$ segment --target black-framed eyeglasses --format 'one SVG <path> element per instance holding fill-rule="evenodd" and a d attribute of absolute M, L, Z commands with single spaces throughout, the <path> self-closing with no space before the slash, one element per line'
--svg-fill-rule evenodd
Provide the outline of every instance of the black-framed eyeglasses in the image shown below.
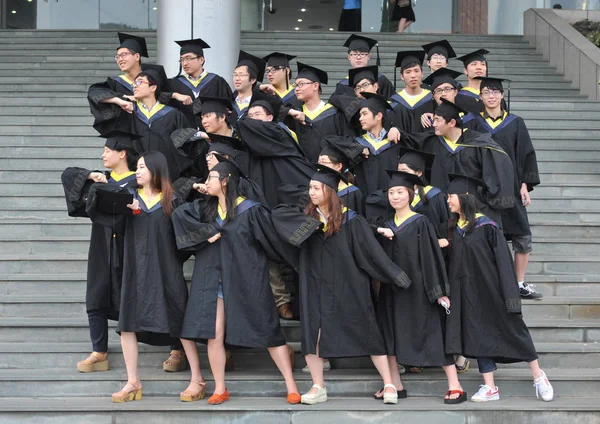
<path fill-rule="evenodd" d="M 192 61 L 193 60 L 201 58 L 199 57 L 201 56 L 197 56 L 193 57 L 183 57 L 180 59 L 180 63 L 188 63 Z"/>
<path fill-rule="evenodd" d="M 453 87 L 447 87 L 443 88 L 437 88 L 432 92 L 435 94 L 447 94 L 452 92 L 457 89 Z"/>
<path fill-rule="evenodd" d="M 276 72 L 277 71 L 286 69 L 286 67 L 284 66 L 279 66 L 275 67 L 268 68 L 265 70 L 265 74 L 268 75 Z"/>

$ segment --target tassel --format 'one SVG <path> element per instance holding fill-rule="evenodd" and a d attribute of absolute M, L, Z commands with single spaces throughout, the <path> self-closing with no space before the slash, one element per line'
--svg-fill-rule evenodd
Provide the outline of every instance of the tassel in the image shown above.
<path fill-rule="evenodd" d="M 394 92 L 397 92 L 397 87 L 396 89 L 397 83 L 397 69 L 395 65 L 394 67 Z"/>
<path fill-rule="evenodd" d="M 511 84 L 510 80 L 507 80 L 508 84 L 507 93 L 507 113 L 510 114 L 510 102 Z"/>
<path fill-rule="evenodd" d="M 376 65 L 379 67 L 381 64 L 380 58 L 379 47 L 378 42 L 375 46 L 376 48 L 377 56 Z"/>

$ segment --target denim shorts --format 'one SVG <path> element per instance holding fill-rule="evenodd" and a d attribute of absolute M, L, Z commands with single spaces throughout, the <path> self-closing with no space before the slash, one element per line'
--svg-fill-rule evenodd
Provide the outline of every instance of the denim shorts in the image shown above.
<path fill-rule="evenodd" d="M 489 358 L 477 358 L 479 371 L 481 373 L 488 373 L 497 370 L 496 362 Z"/>
<path fill-rule="evenodd" d="M 513 251 L 517 253 L 530 253 L 532 250 L 532 235 L 522 235 L 520 236 L 511 236 Z"/>
<path fill-rule="evenodd" d="M 223 290 L 222 283 L 219 282 L 218 289 L 218 298 L 223 299 Z"/>

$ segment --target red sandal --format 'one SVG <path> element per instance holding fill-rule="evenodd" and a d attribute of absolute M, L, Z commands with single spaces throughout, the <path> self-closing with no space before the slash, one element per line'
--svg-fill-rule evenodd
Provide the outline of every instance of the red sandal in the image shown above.
<path fill-rule="evenodd" d="M 447 404 L 459 404 L 465 402 L 467 399 L 467 393 L 461 390 L 448 390 L 446 393 L 446 397 L 449 397 L 444 399 L 444 403 Z M 459 397 L 454 399 L 448 398 L 451 396 L 455 394 L 459 394 Z"/>

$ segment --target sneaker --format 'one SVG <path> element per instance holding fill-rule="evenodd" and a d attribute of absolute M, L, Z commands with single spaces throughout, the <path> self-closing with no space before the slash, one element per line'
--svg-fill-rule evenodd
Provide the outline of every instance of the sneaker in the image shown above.
<path fill-rule="evenodd" d="M 524 283 L 522 288 L 520 287 L 519 289 L 521 298 L 526 299 L 541 299 L 544 295 L 538 292 L 534 289 L 535 285 L 529 285 L 526 283 Z"/>
<path fill-rule="evenodd" d="M 479 391 L 472 396 L 471 399 L 472 402 L 485 402 L 490 401 L 499 400 L 499 391 L 497 386 L 493 389 L 486 385 L 481 385 Z"/>
<path fill-rule="evenodd" d="M 544 371 L 542 371 L 542 375 L 538 379 L 534 380 L 534 386 L 536 390 L 536 396 L 538 399 L 540 398 L 544 401 L 548 402 L 553 400 L 554 394 L 553 388 L 548 379 Z"/>
<path fill-rule="evenodd" d="M 398 363 L 399 373 L 401 375 L 402 375 L 406 373 L 406 369 L 403 365 L 399 364 Z"/>
<path fill-rule="evenodd" d="M 326 361 L 323 365 L 323 371 L 330 371 L 331 369 L 331 365 L 330 361 Z M 305 373 L 310 373 L 310 371 L 308 365 L 303 368 L 302 367 L 302 372 Z"/>

